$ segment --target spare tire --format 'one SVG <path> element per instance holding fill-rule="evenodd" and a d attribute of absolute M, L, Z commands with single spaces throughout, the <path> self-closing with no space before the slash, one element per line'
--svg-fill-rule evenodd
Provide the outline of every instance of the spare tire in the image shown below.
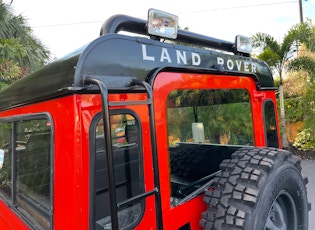
<path fill-rule="evenodd" d="M 231 159 L 224 160 L 220 165 L 222 172 L 215 177 L 213 187 L 205 193 L 204 200 L 207 204 L 207 211 L 203 212 L 200 224 L 204 229 L 229 230 L 241 229 L 248 230 L 273 230 L 277 229 L 296 230 L 308 230 L 308 212 L 310 209 L 307 198 L 306 186 L 307 180 L 302 178 L 301 171 L 300 160 L 288 151 L 272 148 L 242 148 L 232 154 Z"/>

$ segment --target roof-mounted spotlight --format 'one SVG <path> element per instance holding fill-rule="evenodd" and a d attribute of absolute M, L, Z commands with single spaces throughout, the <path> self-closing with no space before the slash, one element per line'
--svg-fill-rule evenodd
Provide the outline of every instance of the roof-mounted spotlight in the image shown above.
<path fill-rule="evenodd" d="M 235 41 L 236 51 L 237 53 L 241 53 L 249 55 L 252 51 L 252 39 L 248 37 L 240 35 L 237 35 Z"/>
<path fill-rule="evenodd" d="M 148 22 L 147 26 L 148 34 L 163 38 L 177 39 L 178 23 L 178 17 L 175 15 L 164 12 L 159 10 L 153 9 L 149 9 L 148 14 Z"/>

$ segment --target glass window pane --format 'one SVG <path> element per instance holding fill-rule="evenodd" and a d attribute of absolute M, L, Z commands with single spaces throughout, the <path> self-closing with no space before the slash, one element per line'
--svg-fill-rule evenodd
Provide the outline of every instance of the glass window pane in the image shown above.
<path fill-rule="evenodd" d="M 139 126 L 137 121 L 133 115 L 129 114 L 116 114 L 110 116 L 111 123 L 112 143 L 114 163 L 117 203 L 121 202 L 140 194 L 144 191 L 142 178 L 141 153 L 141 149 L 139 146 Z M 103 122 L 101 118 L 96 125 L 95 156 L 96 156 L 95 163 L 95 223 L 97 229 L 107 229 L 106 226 L 110 228 L 110 220 L 109 199 L 107 178 L 106 171 L 105 143 L 104 137 Z M 140 219 L 143 207 L 141 202 L 133 203 L 119 210 L 118 215 L 120 229 L 124 229 L 134 225 Z"/>
<path fill-rule="evenodd" d="M 274 105 L 272 101 L 266 101 L 264 107 L 265 126 L 266 134 L 267 146 L 271 147 L 275 147 L 277 148 L 279 147 L 278 138 L 278 134 L 276 122 L 276 118 Z"/>
<path fill-rule="evenodd" d="M 17 159 L 16 193 L 16 200 L 17 204 L 28 212 L 46 229 L 50 229 L 50 221 L 49 217 L 50 209 L 50 176 L 51 164 L 50 160 L 51 146 L 51 137 L 50 122 L 46 119 L 34 120 L 22 121 L 17 123 L 17 143 L 26 143 L 24 148 L 18 149 L 16 157 Z"/>
<path fill-rule="evenodd" d="M 178 90 L 172 91 L 168 98 L 168 125 L 169 145 L 172 146 L 178 142 L 184 142 L 207 143 L 218 144 L 241 145 L 253 145 L 253 137 L 251 117 L 251 109 L 248 92 L 246 90 L 239 89 L 235 90 Z"/>
<path fill-rule="evenodd" d="M 229 158 L 240 147 L 254 145 L 251 107 L 249 93 L 245 90 L 238 89 L 219 90 L 174 90 L 169 94 L 167 102 L 167 124 L 171 174 L 171 207 L 187 201 L 188 194 L 194 194 L 197 188 L 201 188 L 207 182 L 220 170 L 219 166 L 222 161 Z"/>
<path fill-rule="evenodd" d="M 10 140 L 12 135 L 11 134 L 11 123 L 7 122 L 1 122 L 0 125 L 0 192 L 8 196 L 7 198 L 11 198 L 11 194 L 12 184 L 11 175 L 12 153 L 12 144 Z M 19 148 L 24 146 L 18 145 Z"/>

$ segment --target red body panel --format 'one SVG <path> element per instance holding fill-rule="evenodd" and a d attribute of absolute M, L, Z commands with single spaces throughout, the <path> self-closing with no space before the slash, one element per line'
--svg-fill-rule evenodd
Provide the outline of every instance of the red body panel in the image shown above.
<path fill-rule="evenodd" d="M 17 229 L 24 230 L 29 229 L 17 215 L 12 211 L 8 207 L 5 203 L 1 202 L 0 203 L 0 229 L 7 230 L 13 230 Z"/>
<path fill-rule="evenodd" d="M 175 89 L 189 89 L 193 88 L 202 89 L 227 89 L 240 88 L 247 89 L 251 96 L 252 112 L 254 132 L 255 146 L 266 146 L 264 130 L 260 127 L 264 127 L 262 105 L 262 101 L 269 97 L 275 104 L 275 95 L 273 91 L 258 91 L 252 78 L 248 77 L 222 76 L 215 75 L 197 74 L 169 73 L 164 72 L 158 75 L 154 83 L 154 96 L 155 118 L 159 164 L 159 169 L 161 181 L 162 209 L 163 221 L 165 229 L 177 229 L 190 222 L 191 224 L 191 229 L 202 229 L 199 225 L 199 221 L 201 217 L 201 213 L 206 210 L 206 206 L 202 199 L 202 194 L 197 198 L 183 204 L 174 208 L 170 207 L 170 178 L 168 152 L 167 134 L 166 121 L 167 123 L 166 110 L 166 106 L 167 98 L 170 92 Z"/>
<path fill-rule="evenodd" d="M 88 191 L 89 179 L 89 162 L 86 135 L 83 141 L 81 132 L 82 120 L 80 112 L 80 96 L 75 96 L 66 97 L 35 104 L 4 112 L 1 116 L 26 115 L 41 113 L 48 113 L 52 118 L 52 123 L 54 130 L 54 167 L 53 198 L 54 220 L 53 225 L 55 229 L 88 229 L 88 221 L 87 217 L 89 212 Z"/>
<path fill-rule="evenodd" d="M 15 116 L 40 113 L 48 113 L 52 118 L 54 145 L 54 166 L 53 170 L 54 176 L 53 187 L 53 229 L 82 230 L 89 229 L 90 201 L 90 169 L 89 132 L 92 119 L 96 114 L 101 112 L 102 108 L 100 95 L 87 94 L 89 95 L 74 95 L 25 106 L 0 113 L 1 117 Z M 192 229 L 200 229 L 199 222 L 201 214 L 206 208 L 202 195 L 177 207 L 170 207 L 170 182 L 169 163 L 166 122 L 166 103 L 168 94 L 175 89 L 201 88 L 199 89 L 240 88 L 247 89 L 251 96 L 254 133 L 255 146 L 265 146 L 264 130 L 260 127 L 264 127 L 262 102 L 267 98 L 275 103 L 275 96 L 274 91 L 258 91 L 252 78 L 246 77 L 223 76 L 206 74 L 160 73 L 155 80 L 153 88 L 157 147 L 161 188 L 160 188 L 162 204 L 161 209 L 164 229 L 177 229 L 190 222 Z M 136 113 L 141 122 L 145 190 L 150 192 L 154 187 L 149 118 L 147 105 L 134 105 L 117 107 L 130 109 Z M 27 225 L 2 201 L 0 201 L 0 229 L 28 229 Z M 156 229 L 155 213 L 156 207 L 153 197 L 148 197 L 146 201 L 144 215 L 137 229 Z M 110 101 L 146 100 L 146 93 L 136 93 L 134 94 L 118 94 L 110 95 Z"/>

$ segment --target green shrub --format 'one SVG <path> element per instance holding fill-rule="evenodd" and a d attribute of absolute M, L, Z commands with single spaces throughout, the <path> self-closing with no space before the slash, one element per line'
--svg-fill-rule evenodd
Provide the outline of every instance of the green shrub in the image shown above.
<path fill-rule="evenodd" d="M 300 150 L 306 151 L 307 150 L 315 150 L 315 133 L 313 129 L 307 128 L 298 133 L 298 134 L 294 141 L 293 146 L 294 146 Z"/>

